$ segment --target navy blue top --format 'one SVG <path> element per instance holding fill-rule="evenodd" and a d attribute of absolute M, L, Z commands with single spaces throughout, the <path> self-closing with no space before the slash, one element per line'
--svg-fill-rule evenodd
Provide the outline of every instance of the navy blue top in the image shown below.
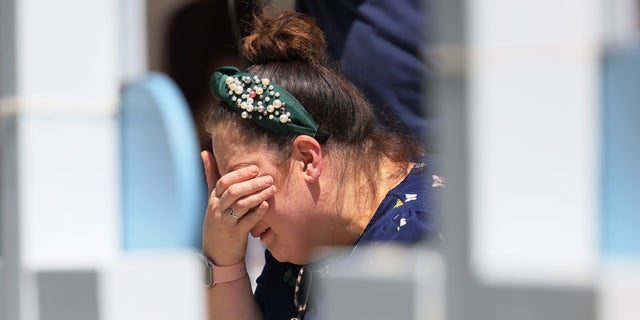
<path fill-rule="evenodd" d="M 361 236 L 354 244 L 354 252 L 359 244 L 368 244 L 389 242 L 414 243 L 433 234 L 434 228 L 434 221 L 437 202 L 435 198 L 438 192 L 444 185 L 432 169 L 431 161 L 416 164 L 410 174 L 398 185 L 389 191 Z M 256 300 L 261 309 L 266 320 L 275 320 L 290 319 L 297 316 L 293 300 L 296 280 L 301 266 L 289 263 L 282 263 L 278 261 L 266 249 L 265 254 L 266 263 L 261 274 L 258 278 L 255 293 Z M 318 312 L 323 311 L 313 306 L 321 304 L 313 302 L 304 317 L 305 320 L 322 319 Z"/>
<path fill-rule="evenodd" d="M 397 0 L 391 1 L 369 0 L 334 0 L 312 1 L 298 0 L 296 6 L 297 11 L 311 15 L 317 24 L 326 34 L 330 58 L 338 62 L 345 76 L 362 91 L 375 108 L 380 122 L 387 126 L 397 125 L 399 119 L 400 128 L 424 142 L 431 152 L 431 142 L 435 139 L 437 121 L 429 106 L 428 93 L 428 82 L 434 72 L 428 56 L 430 40 L 428 31 L 430 24 L 428 1 L 420 0 Z"/>

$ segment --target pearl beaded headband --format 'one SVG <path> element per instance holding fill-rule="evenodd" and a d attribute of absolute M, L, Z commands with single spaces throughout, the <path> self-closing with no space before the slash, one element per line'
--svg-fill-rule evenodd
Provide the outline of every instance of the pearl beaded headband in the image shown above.
<path fill-rule="evenodd" d="M 210 88 L 213 95 L 220 100 L 226 102 L 234 111 L 239 112 L 242 118 L 251 120 L 265 129 L 282 134 L 303 134 L 326 140 L 327 136 L 318 126 L 311 116 L 297 99 L 288 92 L 266 78 L 261 78 L 248 72 L 240 72 L 236 67 L 221 67 L 211 76 Z"/>

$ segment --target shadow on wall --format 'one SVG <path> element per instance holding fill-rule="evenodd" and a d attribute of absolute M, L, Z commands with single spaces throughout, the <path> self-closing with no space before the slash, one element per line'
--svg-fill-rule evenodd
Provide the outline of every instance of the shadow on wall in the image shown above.
<path fill-rule="evenodd" d="M 221 66 L 231 65 L 243 68 L 245 64 L 238 51 L 238 43 L 245 33 L 246 23 L 251 17 L 252 12 L 257 8 L 258 1 L 252 0 L 237 1 L 217 0 L 192 2 L 180 8 L 171 18 L 167 28 L 165 54 L 166 73 L 176 82 L 186 99 L 192 114 L 197 129 L 201 150 L 211 150 L 210 139 L 204 130 L 204 120 L 207 110 L 213 103 L 217 103 L 212 96 L 209 89 L 209 80 L 212 73 Z M 235 3 L 235 7 L 228 7 L 229 2 Z"/>

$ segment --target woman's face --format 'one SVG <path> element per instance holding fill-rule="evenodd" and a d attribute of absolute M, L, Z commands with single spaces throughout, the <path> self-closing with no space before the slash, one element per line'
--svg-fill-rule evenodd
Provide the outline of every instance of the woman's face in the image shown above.
<path fill-rule="evenodd" d="M 318 187 L 310 184 L 305 180 L 303 166 L 290 159 L 286 164 L 278 163 L 266 146 L 240 146 L 233 143 L 233 139 L 217 139 L 214 134 L 212 147 L 219 171 L 221 176 L 238 169 L 252 165 L 256 165 L 259 169 L 259 176 L 273 176 L 276 193 L 272 198 L 267 200 L 269 207 L 266 214 L 251 230 L 251 236 L 260 238 L 261 242 L 266 246 L 276 259 L 282 262 L 290 262 L 298 264 L 304 264 L 309 262 L 309 256 L 314 248 L 331 244 L 333 217 L 327 210 L 322 210 L 318 205 L 320 196 Z"/>

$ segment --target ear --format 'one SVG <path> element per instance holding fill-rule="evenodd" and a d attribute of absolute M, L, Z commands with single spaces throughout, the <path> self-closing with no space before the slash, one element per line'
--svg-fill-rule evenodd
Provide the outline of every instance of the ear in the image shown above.
<path fill-rule="evenodd" d="M 300 169 L 302 171 L 305 178 L 308 182 L 316 182 L 322 171 L 322 148 L 316 139 L 310 136 L 305 135 L 301 135 L 296 137 L 293 143 L 292 154 L 292 158 L 295 163 L 295 167 Z"/>

